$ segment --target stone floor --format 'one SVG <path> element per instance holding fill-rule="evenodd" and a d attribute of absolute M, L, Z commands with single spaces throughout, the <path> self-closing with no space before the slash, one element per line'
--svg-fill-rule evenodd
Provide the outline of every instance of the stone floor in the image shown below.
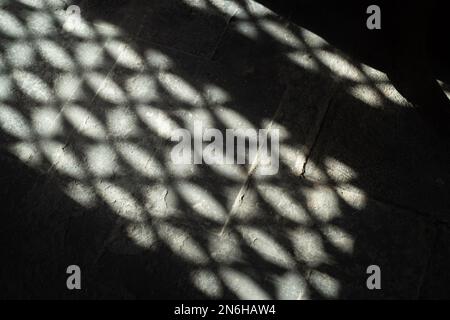
<path fill-rule="evenodd" d="M 130 1 L 120 5 L 103 1 L 85 1 L 80 4 L 82 21 L 71 29 L 63 19 L 60 0 L 0 0 L 0 160 L 2 205 L 0 231 L 0 298 L 132 298 L 329 299 L 383 299 L 450 298 L 450 227 L 450 150 L 447 143 L 437 136 L 393 86 L 384 73 L 355 60 L 308 29 L 292 24 L 252 0 L 190 0 Z M 262 175 L 247 165 L 175 165 L 170 158 L 172 133 L 177 128 L 192 129 L 196 120 L 222 131 L 233 128 L 280 130 L 280 167 L 277 175 Z M 82 271 L 82 291 L 69 291 L 66 287 L 66 267 L 78 264 Z M 366 269 L 373 264 L 381 268 L 381 290 L 368 290 Z"/>

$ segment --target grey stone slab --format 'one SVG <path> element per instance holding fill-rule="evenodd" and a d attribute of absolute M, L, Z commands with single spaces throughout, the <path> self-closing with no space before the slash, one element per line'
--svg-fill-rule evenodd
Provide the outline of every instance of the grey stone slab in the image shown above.
<path fill-rule="evenodd" d="M 417 298 L 422 279 L 431 253 L 436 232 L 434 226 L 425 219 L 410 212 L 399 210 L 372 200 L 356 189 L 351 190 L 327 186 L 280 173 L 279 180 L 255 180 L 245 194 L 228 227 L 229 233 L 239 235 L 254 269 L 273 281 L 277 298 L 312 299 L 404 299 Z M 369 290 L 366 285 L 368 275 L 366 271 L 370 265 L 378 265 L 381 269 L 381 290 Z"/>
<path fill-rule="evenodd" d="M 404 298 L 433 297 L 446 288 L 435 289 L 446 266 L 446 250 L 433 248 L 435 227 L 420 216 L 371 199 L 370 195 L 444 217 L 447 157 L 441 153 L 416 117 L 408 113 L 401 98 L 382 75 L 349 60 L 311 32 L 292 26 L 255 2 L 189 1 L 136 1 L 122 6 L 82 3 L 82 13 L 89 26 L 75 34 L 58 31 L 47 38 L 55 45 L 35 53 L 37 62 L 24 68 L 28 60 L 15 53 L 27 51 L 13 35 L 3 34 L 0 85 L 9 90 L 0 90 L 3 149 L 21 159 L 0 155 L 3 184 L 1 199 L 8 199 L 1 229 L 1 260 L 10 262 L 0 273 L 2 282 L 7 282 L 5 297 L 94 298 L 188 298 L 295 299 L 328 298 Z M 193 129 L 196 120 L 223 132 L 228 128 L 280 129 L 280 167 L 277 174 L 266 177 L 255 172 L 248 180 L 249 166 L 197 164 L 175 165 L 169 154 L 175 144 L 169 140 L 175 128 Z M 81 265 L 85 290 L 79 294 L 65 290 L 66 267 L 72 263 Z M 373 263 L 381 267 L 382 291 L 366 290 L 366 268 Z M 21 87 L 11 83 L 11 70 L 5 69 L 5 59 L 36 78 L 24 79 Z M 35 13 L 29 23 L 41 38 L 46 31 L 46 18 Z M 42 82 L 56 101 L 44 101 Z M 446 241 L 446 232 L 439 233 L 439 243 Z M 81 78 L 80 95 L 73 89 Z M 64 62 L 64 50 L 72 63 Z M 27 14 L 40 11 L 30 7 Z"/>
<path fill-rule="evenodd" d="M 428 266 L 426 272 L 423 277 L 423 281 L 421 285 L 419 299 L 448 299 L 450 291 L 449 287 L 450 281 L 449 273 L 450 263 L 449 256 L 450 258 L 449 241 L 449 231 L 447 226 L 439 226 L 432 252 L 428 261 Z"/>
<path fill-rule="evenodd" d="M 104 20 L 115 22 L 124 16 L 128 17 L 120 25 L 130 36 L 183 51 L 203 57 L 209 57 L 220 39 L 222 33 L 226 26 L 230 15 L 232 2 L 216 2 L 217 6 L 205 2 L 205 7 L 194 1 L 175 1 L 171 0 L 160 2 L 136 1 L 131 3 L 113 4 L 99 4 L 89 3 L 84 4 L 88 13 L 94 16 L 103 15 Z"/>
<path fill-rule="evenodd" d="M 168 159 L 162 157 L 166 148 L 167 133 L 151 121 L 158 119 L 161 124 L 167 118 L 188 128 L 192 123 L 192 119 L 216 119 L 211 124 L 222 129 L 238 127 L 244 128 L 264 126 L 277 110 L 281 90 L 260 95 L 263 77 L 247 77 L 226 71 L 226 64 L 216 63 L 203 66 L 197 77 L 186 82 L 198 91 L 201 99 L 192 105 L 176 100 L 176 93 L 186 93 L 177 88 L 181 81 L 167 82 L 167 92 L 161 95 L 157 94 L 158 101 L 125 101 L 122 106 L 114 101 L 104 101 L 110 96 L 99 93 L 90 105 L 80 102 L 86 109 L 78 120 L 79 130 L 71 136 L 65 149 L 61 148 L 61 159 L 66 159 L 70 165 L 70 153 L 78 160 L 77 170 L 64 173 L 65 166 L 56 167 L 54 174 L 61 183 L 69 196 L 82 205 L 92 206 L 101 213 L 119 222 L 119 230 L 114 222 L 102 256 L 98 260 L 102 273 L 97 267 L 92 269 L 95 274 L 104 273 L 99 290 L 106 294 L 107 289 L 117 286 L 121 296 L 149 296 L 163 293 L 157 290 L 145 292 L 148 287 L 132 280 L 119 281 L 133 264 L 140 266 L 137 273 L 152 279 L 162 277 L 160 267 L 173 260 L 183 263 L 187 270 L 192 269 L 193 274 L 187 273 L 181 282 L 186 288 L 178 290 L 178 294 L 196 286 L 206 295 L 226 297 L 293 298 L 296 290 L 304 284 L 303 276 L 294 270 L 288 274 L 280 271 L 280 267 L 257 259 L 258 255 L 248 248 L 248 239 L 240 239 L 242 234 L 220 237 L 220 233 L 242 189 L 246 175 L 237 168 L 200 165 L 188 170 L 170 168 Z M 135 137 L 131 125 L 126 125 L 125 131 L 108 129 L 109 112 L 124 117 L 141 118 Z M 116 65 L 108 77 L 122 88 L 121 78 L 128 75 L 145 74 L 141 69 L 135 70 Z M 153 250 L 162 250 L 157 263 L 149 261 L 144 255 Z M 183 72 L 183 66 L 172 70 L 158 69 L 156 75 L 169 73 L 176 75 Z M 235 250 L 245 256 L 234 261 L 231 254 Z M 143 114 L 136 106 L 146 103 L 148 107 Z M 153 168 L 150 160 L 153 156 L 160 165 Z M 285 102 L 287 112 L 293 113 L 294 107 Z M 313 112 L 303 121 L 316 117 Z M 45 210 L 45 206 L 37 206 L 36 211 Z M 111 135 L 109 139 L 104 138 L 106 131 Z M 80 172 L 85 172 L 83 177 L 76 176 Z M 173 273 L 177 273 L 178 267 L 173 267 Z M 175 94 L 175 98 L 171 99 L 169 93 Z M 117 262 L 128 259 L 133 262 Z M 187 286 L 184 281 L 188 281 L 192 287 Z M 255 111 L 261 107 L 255 118 Z M 172 278 L 165 274 L 164 279 Z M 290 263 L 288 258 L 283 264 Z M 168 297 L 173 295 L 163 292 Z M 214 282 L 218 289 L 214 290 Z"/>
<path fill-rule="evenodd" d="M 224 43 L 220 46 L 226 46 L 232 43 L 225 43 L 231 40 L 239 45 L 235 48 L 237 53 L 244 50 L 258 50 L 263 54 L 271 54 L 271 51 L 286 52 L 294 52 L 300 49 L 306 49 L 301 29 L 291 23 L 286 19 L 267 9 L 256 1 L 242 1 L 240 9 L 230 22 L 227 32 L 224 36 Z M 257 48 L 245 48 L 248 41 L 250 41 L 258 44 Z M 214 58 L 219 59 L 225 58 L 218 50 Z"/>
<path fill-rule="evenodd" d="M 45 165 L 39 169 L 51 170 L 51 178 L 43 177 L 43 183 L 33 183 L 33 188 L 27 195 L 29 213 L 37 217 L 40 211 L 59 215 L 63 221 L 54 226 L 51 220 L 40 221 L 32 219 L 32 223 L 49 224 L 58 231 L 54 236 L 62 237 L 69 223 L 78 226 L 65 232 L 70 245 L 68 249 L 75 257 L 82 253 L 81 246 L 89 248 L 83 258 L 92 277 L 105 273 L 98 287 L 90 287 L 94 294 L 105 295 L 107 290 L 116 287 L 119 296 L 145 296 L 146 285 L 139 284 L 139 279 L 118 281 L 135 264 L 138 269 L 135 273 L 155 279 L 162 276 L 161 265 L 176 265 L 163 278 L 167 280 L 180 271 L 179 263 L 184 265 L 186 281 L 213 296 L 231 297 L 243 294 L 260 297 L 276 297 L 275 293 L 263 293 L 285 281 L 283 275 L 277 275 L 278 267 L 269 266 L 273 272 L 269 274 L 263 269 L 267 264 L 251 269 L 253 252 L 243 261 L 237 260 L 248 273 L 240 271 L 239 265 L 227 265 L 223 250 L 248 250 L 233 237 L 227 249 L 223 247 L 227 242 L 219 236 L 242 190 L 246 177 L 245 170 L 236 166 L 227 167 L 200 165 L 174 168 L 167 157 L 171 146 L 167 141 L 173 128 L 177 126 L 191 128 L 196 118 L 222 130 L 229 128 L 264 128 L 274 116 L 285 88 L 278 80 L 279 66 L 275 60 L 256 61 L 257 71 L 243 74 L 234 70 L 225 62 L 207 63 L 175 50 L 141 41 L 119 38 L 105 43 L 106 61 L 101 68 L 90 67 L 83 71 L 83 91 L 88 93 L 65 106 L 62 112 L 64 130 L 58 140 L 51 134 L 38 146 L 45 155 Z M 93 220 L 108 221 L 102 229 L 91 232 L 98 236 L 95 248 L 87 246 L 80 232 Z M 40 193 L 44 185 L 49 190 L 62 189 L 46 202 Z M 90 42 L 76 41 L 65 46 L 76 53 L 79 46 L 87 50 Z M 293 297 L 292 289 L 280 287 L 280 297 Z M 155 249 L 158 259 L 150 260 L 144 256 Z M 203 285 L 205 281 L 221 288 L 217 292 Z M 39 76 L 46 68 L 37 66 L 33 72 Z M 66 203 L 68 198 L 77 204 L 77 211 Z M 60 256 L 50 255 L 49 264 L 54 263 Z M 149 296 L 163 293 L 156 290 L 147 292 Z M 264 68 L 267 61 L 274 63 L 272 68 Z M 185 289 L 176 291 L 180 294 L 192 287 L 185 285 Z M 53 70 L 47 73 L 50 79 L 56 75 Z M 78 56 L 79 63 L 90 64 Z M 260 281 L 266 289 L 257 289 Z M 151 86 L 152 80 L 156 82 L 156 88 Z M 39 128 L 46 123 L 38 121 Z M 242 280 L 247 285 L 239 287 Z M 78 245 L 72 247 L 79 237 Z"/>
<path fill-rule="evenodd" d="M 10 204 L 5 206 L 2 215 L 3 220 L 1 250 L 2 260 L 9 262 L 1 270 L 0 282 L 5 289 L 1 295 L 6 297 L 27 298 L 64 298 L 87 296 L 86 292 L 80 294 L 70 293 L 65 286 L 67 266 L 75 264 L 81 266 L 87 284 L 90 275 L 96 269 L 93 263 L 103 248 L 103 243 L 107 238 L 114 221 L 99 210 L 91 211 L 68 198 L 62 191 L 58 181 L 53 180 L 45 175 L 40 175 L 24 165 L 19 164 L 11 156 L 9 160 L 2 153 L 2 198 L 7 199 Z"/>
<path fill-rule="evenodd" d="M 255 106 L 249 105 L 248 110 L 249 118 L 259 118 L 265 110 L 260 106 L 267 106 L 272 94 L 279 105 L 273 124 L 274 128 L 278 128 L 283 136 L 281 156 L 284 160 L 283 167 L 296 175 L 302 175 L 304 165 L 321 127 L 323 118 L 339 85 L 340 76 L 353 75 L 358 72 L 324 40 L 307 30 L 291 24 L 255 2 L 249 1 L 246 5 L 232 20 L 214 56 L 214 60 L 249 82 L 237 82 L 241 91 L 247 90 L 247 83 L 264 88 L 255 100 Z M 328 62 L 334 69 L 328 67 L 315 55 L 315 51 L 325 52 Z M 264 97 L 265 101 L 257 108 L 260 97 Z"/>
<path fill-rule="evenodd" d="M 306 170 L 306 175 L 324 183 L 333 183 L 352 179 L 355 186 L 375 198 L 426 213 L 435 218 L 447 220 L 449 204 L 447 195 L 450 176 L 448 163 L 450 159 L 447 143 L 433 131 L 419 114 L 409 107 L 397 103 L 373 104 L 367 96 L 378 95 L 370 86 L 355 96 L 353 90 L 343 86 L 334 99 L 333 103 Z M 323 173 L 319 173 L 315 168 L 319 168 Z"/>

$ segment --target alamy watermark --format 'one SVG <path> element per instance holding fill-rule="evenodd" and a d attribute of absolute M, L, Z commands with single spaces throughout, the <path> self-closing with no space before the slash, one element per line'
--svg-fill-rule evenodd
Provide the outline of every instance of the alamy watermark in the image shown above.
<path fill-rule="evenodd" d="M 69 275 L 66 281 L 66 285 L 69 290 L 81 290 L 81 270 L 79 266 L 77 265 L 71 265 L 67 267 L 66 272 Z"/>
<path fill-rule="evenodd" d="M 277 173 L 279 169 L 279 129 L 273 129 L 226 129 L 224 134 L 219 129 L 213 128 L 205 128 L 200 121 L 195 121 L 194 124 L 193 132 L 186 129 L 178 129 L 174 130 L 170 140 L 177 143 L 171 151 L 171 159 L 173 163 L 182 165 L 191 164 L 226 165 L 236 164 L 241 165 L 248 164 L 256 169 L 259 175 L 273 175 Z"/>
<path fill-rule="evenodd" d="M 369 290 L 381 290 L 381 270 L 379 266 L 377 265 L 371 265 L 367 267 L 366 273 L 371 276 L 367 277 L 366 285 Z"/>
<path fill-rule="evenodd" d="M 381 29 L 381 10 L 379 6 L 377 5 L 371 5 L 367 8 L 366 13 L 371 15 L 367 18 L 366 25 L 369 30 L 377 30 Z"/>

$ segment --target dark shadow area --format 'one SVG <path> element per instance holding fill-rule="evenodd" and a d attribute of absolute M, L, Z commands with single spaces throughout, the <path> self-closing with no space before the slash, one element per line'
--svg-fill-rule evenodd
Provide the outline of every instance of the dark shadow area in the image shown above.
<path fill-rule="evenodd" d="M 423 115 L 442 136 L 447 140 L 450 135 L 449 127 L 450 117 L 450 101 L 442 91 L 436 79 L 448 82 L 450 74 L 450 64 L 447 58 L 450 52 L 450 45 L 446 40 L 450 31 L 447 21 L 448 2 L 438 0 L 430 1 L 423 1 L 419 0 L 409 1 L 398 0 L 394 1 L 346 1 L 342 2 L 326 1 L 301 1 L 289 0 L 283 1 L 261 0 L 260 2 L 297 24 L 310 30 L 326 39 L 329 43 L 345 52 L 355 59 L 385 72 L 401 94 L 410 102 L 416 106 Z M 369 30 L 366 26 L 366 21 L 369 15 L 365 13 L 367 8 L 374 4 L 381 8 L 382 20 L 382 26 L 380 30 Z"/>

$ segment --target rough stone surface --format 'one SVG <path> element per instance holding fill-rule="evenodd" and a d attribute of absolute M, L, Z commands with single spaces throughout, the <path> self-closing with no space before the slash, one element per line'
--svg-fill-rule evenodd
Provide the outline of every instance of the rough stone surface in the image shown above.
<path fill-rule="evenodd" d="M 47 1 L 0 1 L 0 155 L 2 214 L 0 242 L 0 296 L 7 298 L 107 298 L 130 299 L 142 298 L 175 299 L 197 298 L 280 299 L 343 299 L 448 298 L 448 187 L 450 182 L 448 149 L 394 88 L 385 74 L 355 60 L 326 41 L 321 35 L 293 24 L 254 1 L 174 0 L 166 1 L 134 1 L 120 4 L 80 1 L 83 22 L 75 30 L 65 30 L 54 8 L 38 5 Z M 170 139 L 176 129 L 186 129 L 195 137 L 196 122 L 225 134 L 227 129 L 259 129 L 278 130 L 280 136 L 279 169 L 275 175 L 261 174 L 262 155 L 254 165 L 176 164 L 170 154 L 176 143 Z M 66 267 L 75 264 L 82 268 L 82 291 L 66 290 Z M 366 283 L 369 265 L 381 266 L 381 290 L 367 290 Z"/>

